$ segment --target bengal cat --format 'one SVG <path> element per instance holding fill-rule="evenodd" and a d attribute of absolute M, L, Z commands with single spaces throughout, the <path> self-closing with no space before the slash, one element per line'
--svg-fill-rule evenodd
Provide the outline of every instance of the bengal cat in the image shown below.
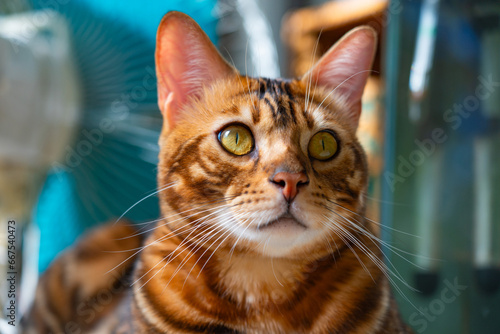
<path fill-rule="evenodd" d="M 123 222 L 96 230 L 57 260 L 41 279 L 33 307 L 25 319 L 26 333 L 393 333 L 412 333 L 401 320 L 391 292 L 379 245 L 374 237 L 373 225 L 364 217 L 367 170 L 365 155 L 355 135 L 361 108 L 361 96 L 372 65 L 377 38 L 373 29 L 364 26 L 352 30 L 337 43 L 301 78 L 292 80 L 253 78 L 241 75 L 223 59 L 196 23 L 184 14 L 172 12 L 164 17 L 158 29 L 156 57 L 159 105 L 164 121 L 159 143 L 158 190 L 162 215 L 149 233 L 139 233 Z"/>

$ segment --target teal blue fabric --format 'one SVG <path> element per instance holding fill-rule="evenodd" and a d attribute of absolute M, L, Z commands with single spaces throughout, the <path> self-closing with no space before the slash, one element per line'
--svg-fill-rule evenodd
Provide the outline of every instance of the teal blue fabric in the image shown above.
<path fill-rule="evenodd" d="M 94 10 L 103 14 L 108 18 L 112 20 L 116 19 L 124 23 L 133 30 L 142 34 L 149 39 L 154 40 L 156 35 L 156 31 L 162 17 L 168 11 L 174 10 L 184 12 L 191 16 L 199 23 L 203 25 L 202 27 L 214 43 L 217 41 L 216 28 L 216 20 L 214 12 L 216 1 L 212 0 L 194 0 L 181 1 L 177 0 L 149 1 L 97 0 L 79 0 Z"/>
<path fill-rule="evenodd" d="M 58 173 L 50 173 L 45 183 L 37 206 L 35 210 L 35 216 L 41 230 L 40 250 L 44 250 L 39 253 L 39 263 L 43 265 L 43 270 L 48 265 L 59 251 L 65 248 L 79 235 L 85 230 L 86 225 L 78 213 L 78 200 L 76 196 L 74 180 L 70 174 L 66 172 L 60 172 Z"/>
<path fill-rule="evenodd" d="M 88 229 L 108 221 L 113 221 L 126 212 L 125 217 L 137 223 L 153 220 L 159 216 L 158 197 L 150 196 L 156 189 L 157 142 L 161 123 L 161 117 L 156 102 L 156 80 L 154 72 L 154 53 L 156 30 L 163 15 L 171 10 L 182 11 L 194 18 L 206 32 L 213 42 L 217 42 L 216 28 L 217 20 L 215 13 L 216 0 L 123 1 L 111 0 L 83 0 L 77 1 L 33 0 L 33 6 L 38 9 L 47 7 L 56 10 L 66 18 L 72 34 L 75 62 L 81 83 L 83 103 L 82 120 L 73 143 L 69 144 L 61 160 L 54 163 L 39 198 L 34 214 L 34 222 L 38 225 L 41 235 L 39 262 L 39 271 L 44 271 L 55 257 Z M 110 121 L 105 132 L 101 125 L 103 119 Z M 136 202 L 148 197 L 128 211 Z"/>

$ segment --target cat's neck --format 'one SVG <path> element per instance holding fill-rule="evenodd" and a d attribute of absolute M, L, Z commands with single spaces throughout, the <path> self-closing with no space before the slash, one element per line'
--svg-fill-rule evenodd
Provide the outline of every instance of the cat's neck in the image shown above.
<path fill-rule="evenodd" d="M 219 271 L 221 279 L 220 283 L 223 294 L 228 295 L 234 300 L 241 304 L 245 304 L 249 306 L 256 306 L 269 303 L 279 303 L 291 298 L 314 271 L 318 269 L 318 261 L 276 258 L 251 254 L 226 254 L 221 252 L 215 256 L 217 263 L 216 270 Z"/>
<path fill-rule="evenodd" d="M 179 257 L 166 256 L 155 268 L 162 268 L 160 275 L 167 281 L 180 281 L 186 289 L 191 284 L 199 290 L 203 285 L 218 296 L 240 305 L 244 305 L 249 308 L 257 308 L 274 304 L 279 304 L 295 298 L 312 285 L 339 279 L 346 272 L 353 271 L 355 267 L 362 267 L 361 260 L 366 266 L 371 267 L 373 263 L 366 255 L 353 244 L 339 246 L 334 253 L 327 253 L 315 258 L 308 257 L 291 259 L 273 257 L 221 247 L 215 250 L 200 248 L 195 245 L 190 246 L 180 238 L 171 238 L 168 243 L 161 243 L 145 251 L 155 253 L 157 248 L 166 255 L 166 249 L 174 250 L 185 249 L 179 253 Z M 176 277 L 171 277 L 167 272 L 173 272 Z M 176 270 L 166 269 L 165 265 Z M 158 231 L 159 236 L 164 232 Z M 176 260 L 170 262 L 172 258 Z"/>
<path fill-rule="evenodd" d="M 225 248 L 221 247 L 214 251 L 191 248 L 179 238 L 171 238 L 160 243 L 153 242 L 168 234 L 168 229 L 159 228 L 150 237 L 136 268 L 134 290 L 138 310 L 144 309 L 153 302 L 156 310 L 162 310 L 160 316 L 166 319 L 170 317 L 171 304 L 183 305 L 192 312 L 216 314 L 230 323 L 239 319 L 248 325 L 249 318 L 258 323 L 263 322 L 263 328 L 286 328 L 293 323 L 301 323 L 310 319 L 306 316 L 311 309 L 320 310 L 327 321 L 333 321 L 333 315 L 339 310 L 352 307 L 352 295 L 364 296 L 368 291 L 376 295 L 384 294 L 383 304 L 387 302 L 388 294 L 382 291 L 387 284 L 385 277 L 371 256 L 380 257 L 380 252 L 376 244 L 363 239 L 359 241 L 366 246 L 373 245 L 370 256 L 354 244 L 342 246 L 334 253 L 314 259 L 293 259 L 273 258 L 237 251 L 231 252 L 231 247 Z M 281 319 L 280 324 L 274 323 L 272 319 Z M 343 318 L 338 318 L 339 327 Z M 265 329 L 258 329 L 259 334 Z M 159 298 L 165 295 L 169 298 Z"/>

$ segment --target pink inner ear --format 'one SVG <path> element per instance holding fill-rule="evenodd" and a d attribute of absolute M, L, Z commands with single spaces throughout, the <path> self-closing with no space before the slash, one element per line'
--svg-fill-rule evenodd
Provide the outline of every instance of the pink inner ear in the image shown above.
<path fill-rule="evenodd" d="M 328 88 L 337 96 L 341 96 L 351 108 L 350 113 L 348 116 L 353 121 L 355 126 L 357 126 L 361 109 L 361 99 L 367 79 L 370 74 L 376 47 L 377 38 L 376 33 L 372 28 L 364 26 L 352 30 L 333 46 L 326 53 L 310 71 L 306 74 L 302 80 L 313 85 L 316 84 Z"/>
<path fill-rule="evenodd" d="M 207 36 L 195 22 L 186 15 L 178 12 L 172 12 L 165 15 L 158 29 L 156 55 L 156 69 L 158 81 L 158 103 L 165 120 L 171 129 L 182 117 L 181 110 L 190 98 L 198 98 L 203 86 L 217 80 L 236 74 L 235 70 L 222 58 Z M 169 103 L 166 103 L 170 93 L 174 93 L 170 97 Z"/>

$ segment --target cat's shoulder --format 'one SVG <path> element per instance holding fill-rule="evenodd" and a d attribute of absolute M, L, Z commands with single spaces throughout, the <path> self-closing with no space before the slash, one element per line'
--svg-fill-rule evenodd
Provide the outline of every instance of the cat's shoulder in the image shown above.
<path fill-rule="evenodd" d="M 24 333 L 43 333 L 50 332 L 59 333 L 74 332 L 77 328 L 86 333 L 107 314 L 115 308 L 127 294 L 133 263 L 142 243 L 142 236 L 128 221 L 122 221 L 115 223 L 110 223 L 92 230 L 81 238 L 71 247 L 66 250 L 58 257 L 54 261 L 42 275 L 37 288 L 34 302 L 29 312 L 23 319 Z M 47 317 L 55 320 L 47 322 Z"/>

